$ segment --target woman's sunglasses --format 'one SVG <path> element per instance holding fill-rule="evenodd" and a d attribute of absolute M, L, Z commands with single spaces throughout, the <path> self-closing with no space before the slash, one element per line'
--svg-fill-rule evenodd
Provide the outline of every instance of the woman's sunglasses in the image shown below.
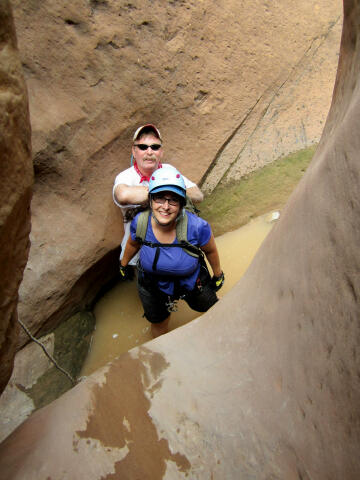
<path fill-rule="evenodd" d="M 178 206 L 180 202 L 180 200 L 173 197 L 166 197 L 160 194 L 158 195 L 154 194 L 152 197 L 152 198 L 156 203 L 161 204 L 165 204 L 166 202 L 167 201 L 170 206 Z"/>
<path fill-rule="evenodd" d="M 161 147 L 163 145 L 159 144 L 154 144 L 150 145 L 144 144 L 134 144 L 134 146 L 139 148 L 140 150 L 144 151 L 148 149 L 149 148 L 154 151 L 158 151 Z"/>

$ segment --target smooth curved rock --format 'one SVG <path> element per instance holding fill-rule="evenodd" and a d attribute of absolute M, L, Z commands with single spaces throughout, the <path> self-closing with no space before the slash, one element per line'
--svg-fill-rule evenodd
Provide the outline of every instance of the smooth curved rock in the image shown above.
<path fill-rule="evenodd" d="M 5 0 L 0 5 L 0 160 L 0 176 L 1 180 L 0 197 L 0 352 L 0 394 L 3 390 L 11 374 L 18 335 L 17 313 L 18 291 L 27 259 L 29 248 L 31 185 L 33 181 L 33 173 L 31 157 L 30 126 L 27 94 L 20 63 L 12 14 L 9 1 Z"/>
<path fill-rule="evenodd" d="M 256 1 L 155 1 L 146 9 L 142 0 L 128 2 L 75 0 L 70 3 L 51 0 L 40 2 L 15 0 L 14 9 L 21 54 L 29 91 L 36 179 L 32 207 L 31 251 L 20 292 L 19 316 L 33 332 L 45 334 L 74 311 L 90 303 L 98 287 L 117 272 L 116 249 L 122 236 L 121 214 L 111 200 L 112 181 L 119 171 L 129 166 L 130 140 L 137 126 L 149 120 L 158 124 L 165 139 L 166 158 L 193 180 L 199 181 L 213 164 L 204 186 L 209 192 L 233 165 L 234 177 L 254 169 L 282 155 L 308 146 L 319 140 L 330 103 L 336 68 L 341 25 L 341 6 L 339 0 L 296 0 Z M 112 252 L 112 267 L 101 260 Z M 96 283 L 88 272 L 90 268 L 97 271 Z"/>
<path fill-rule="evenodd" d="M 296 479 L 357 480 L 360 476 L 360 424 L 359 420 L 360 360 L 358 353 L 360 334 L 360 222 L 359 157 L 360 143 L 360 1 L 346 0 L 341 55 L 332 107 L 320 145 L 311 165 L 290 200 L 281 218 L 265 241 L 246 274 L 230 293 L 201 318 L 126 354 L 89 378 L 52 404 L 37 412 L 3 443 L 0 450 L 0 469 L 6 479 L 86 478 L 91 479 L 235 479 Z"/>

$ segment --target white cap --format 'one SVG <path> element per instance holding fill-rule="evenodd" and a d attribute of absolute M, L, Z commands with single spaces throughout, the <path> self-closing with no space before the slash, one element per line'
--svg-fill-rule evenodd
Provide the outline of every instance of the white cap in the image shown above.
<path fill-rule="evenodd" d="M 160 132 L 155 125 L 151 124 L 145 124 L 137 129 L 134 134 L 133 139 L 133 141 L 137 140 L 140 135 L 144 129 L 151 130 L 153 131 L 155 135 L 159 138 L 160 141 L 162 141 L 162 139 L 160 133 Z"/>

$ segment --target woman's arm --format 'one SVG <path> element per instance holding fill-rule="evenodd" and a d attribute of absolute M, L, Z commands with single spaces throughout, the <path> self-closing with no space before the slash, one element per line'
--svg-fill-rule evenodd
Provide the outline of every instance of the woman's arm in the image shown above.
<path fill-rule="evenodd" d="M 207 258 L 212 269 L 213 273 L 216 277 L 218 277 L 222 275 L 222 271 L 221 269 L 219 256 L 214 237 L 212 232 L 210 239 L 208 243 L 201 247 L 201 250 L 203 250 Z"/>
<path fill-rule="evenodd" d="M 141 244 L 138 242 L 134 240 L 133 241 L 130 235 L 126 244 L 123 257 L 120 262 L 120 266 L 122 267 L 126 267 L 135 254 L 140 250 Z"/>

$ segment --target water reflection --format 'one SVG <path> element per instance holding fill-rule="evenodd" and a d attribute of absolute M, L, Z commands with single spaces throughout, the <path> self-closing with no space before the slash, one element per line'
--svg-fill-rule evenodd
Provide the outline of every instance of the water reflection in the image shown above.
<path fill-rule="evenodd" d="M 125 282 L 117 285 L 100 300 L 95 307 L 94 312 L 96 319 L 96 329 L 93 336 L 91 348 L 83 368 L 82 375 L 87 375 L 94 371 L 127 350 L 151 340 L 150 327 L 148 322 L 143 316 L 143 310 L 138 296 L 135 282 Z M 274 221 L 279 217 L 273 214 L 269 214 L 257 218 L 235 231 L 227 233 L 216 238 L 222 266 L 225 273 L 225 285 L 217 294 L 220 298 L 231 289 L 244 273 L 262 242 L 271 229 Z M 170 330 L 183 325 L 202 314 L 192 311 L 185 302 L 180 301 L 178 311 L 172 314 L 169 326 Z"/>

